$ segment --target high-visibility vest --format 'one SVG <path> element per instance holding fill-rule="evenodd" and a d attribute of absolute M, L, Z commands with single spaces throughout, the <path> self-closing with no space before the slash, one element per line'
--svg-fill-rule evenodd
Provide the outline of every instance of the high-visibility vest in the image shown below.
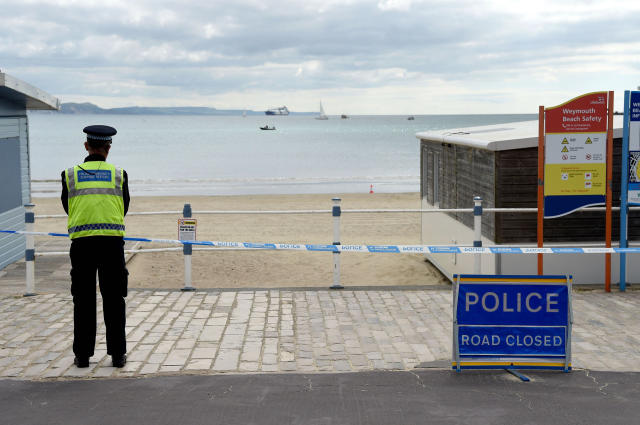
<path fill-rule="evenodd" d="M 70 239 L 89 236 L 125 236 L 123 191 L 124 173 L 122 169 L 103 161 L 90 161 L 65 170 L 65 178 L 68 191 L 68 232 Z"/>

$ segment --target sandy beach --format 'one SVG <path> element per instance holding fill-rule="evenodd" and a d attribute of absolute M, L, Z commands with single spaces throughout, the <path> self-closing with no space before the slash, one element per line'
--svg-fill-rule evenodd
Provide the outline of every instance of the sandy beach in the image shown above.
<path fill-rule="evenodd" d="M 197 288 L 242 288 L 319 287 L 330 286 L 333 281 L 332 253 L 281 251 L 193 251 L 193 286 Z M 333 221 L 330 213 L 322 214 L 224 214 L 193 214 L 198 221 L 197 238 L 203 240 L 250 242 L 307 243 L 327 244 L 333 242 Z M 426 285 L 440 285 L 449 282 L 422 255 L 342 253 L 341 258 L 341 283 L 345 286 Z M 182 211 L 184 203 L 190 203 L 194 211 L 229 210 L 290 210 L 331 209 L 333 195 L 263 195 L 164 197 L 132 197 L 130 212 L 169 211 Z M 346 244 L 420 244 L 420 218 L 418 213 L 352 213 L 341 216 L 341 243 Z M 184 281 L 183 256 L 181 252 L 137 253 L 128 263 L 130 288 L 180 288 Z M 343 209 L 420 209 L 419 193 L 369 194 L 341 194 Z M 177 220 L 182 214 L 169 215 L 126 216 L 127 236 L 172 239 L 177 239 Z M 35 198 L 36 215 L 64 213 L 57 198 Z M 36 231 L 65 232 L 66 219 L 37 219 Z M 144 243 L 141 248 L 156 248 L 170 245 Z"/>

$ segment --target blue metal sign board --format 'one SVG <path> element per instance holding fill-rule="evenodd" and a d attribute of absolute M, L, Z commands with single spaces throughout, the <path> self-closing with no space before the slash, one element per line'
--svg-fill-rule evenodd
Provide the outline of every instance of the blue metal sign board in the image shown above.
<path fill-rule="evenodd" d="M 453 368 L 457 370 L 471 368 L 475 369 L 498 368 L 570 370 L 571 324 L 571 278 L 566 276 L 492 275 L 455 275 L 454 308 L 454 351 Z"/>
<path fill-rule="evenodd" d="M 623 146 L 622 151 L 621 184 L 620 207 L 620 248 L 628 248 L 627 234 L 628 218 L 628 205 L 640 205 L 640 91 L 632 91 L 626 90 L 624 98 Z M 626 291 L 626 255 L 623 251 L 620 255 L 620 281 L 619 283 L 620 291 Z"/>
<path fill-rule="evenodd" d="M 629 98 L 629 102 L 627 114 L 628 118 L 624 124 L 628 128 L 626 132 L 627 136 L 624 142 L 628 147 L 624 150 L 628 152 L 628 200 L 629 204 L 634 205 L 640 204 L 640 91 L 631 91 Z"/>
<path fill-rule="evenodd" d="M 640 91 L 632 91 L 630 97 L 631 106 L 630 121 L 640 121 Z"/>
<path fill-rule="evenodd" d="M 630 94 L 630 105 L 631 107 L 629 120 L 633 122 L 636 121 L 640 121 L 640 91 L 632 91 Z"/>

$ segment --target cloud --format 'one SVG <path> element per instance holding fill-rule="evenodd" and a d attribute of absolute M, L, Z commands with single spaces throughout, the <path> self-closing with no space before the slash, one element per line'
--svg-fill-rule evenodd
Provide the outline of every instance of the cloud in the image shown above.
<path fill-rule="evenodd" d="M 297 93 L 288 105 L 300 109 L 315 108 L 319 97 L 329 105 L 332 97 L 346 103 L 341 93 L 353 93 L 351 113 L 369 111 L 376 92 L 386 103 L 374 108 L 384 114 L 401 109 L 417 113 L 438 112 L 423 98 L 443 86 L 457 95 L 440 97 L 450 111 L 458 108 L 460 113 L 481 111 L 483 97 L 489 106 L 539 97 L 533 104 L 513 103 L 506 111 L 529 112 L 548 99 L 564 95 L 572 97 L 579 91 L 633 88 L 638 85 L 640 31 L 631 17 L 640 12 L 640 3 L 619 0 L 614 8 L 603 2 L 581 1 L 541 1 L 528 4 L 504 0 L 484 1 L 409 0 L 293 1 L 240 0 L 232 2 L 187 0 L 179 2 L 164 0 L 111 1 L 35 0 L 3 0 L 3 29 L 0 33 L 0 68 L 68 101 L 91 98 L 117 106 L 139 102 L 149 106 L 168 101 L 205 104 L 209 101 L 228 101 L 239 95 L 245 107 L 262 108 L 282 103 L 283 93 Z M 474 102 L 461 102 L 457 93 L 467 93 Z M 244 93 L 256 95 L 252 102 Z"/>
<path fill-rule="evenodd" d="M 380 10 L 385 11 L 397 10 L 400 11 L 407 11 L 410 9 L 412 2 L 411 0 L 380 0 L 377 5 Z"/>

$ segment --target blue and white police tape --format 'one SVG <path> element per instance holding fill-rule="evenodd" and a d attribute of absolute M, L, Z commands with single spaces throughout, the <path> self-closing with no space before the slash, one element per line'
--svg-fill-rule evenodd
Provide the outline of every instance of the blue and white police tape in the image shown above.
<path fill-rule="evenodd" d="M 159 243 L 208 246 L 223 248 L 274 250 L 287 250 L 329 252 L 393 253 L 417 254 L 421 253 L 442 254 L 565 254 L 614 253 L 640 253 L 640 247 L 624 248 L 584 247 L 550 247 L 546 248 L 493 246 L 480 247 L 441 245 L 357 245 L 309 244 L 269 243 L 236 242 L 222 241 L 185 241 L 181 240 L 125 237 L 124 241 L 152 242 Z M 0 230 L 0 233 L 19 234 L 41 236 L 68 237 L 66 233 L 33 232 L 10 230 Z"/>

